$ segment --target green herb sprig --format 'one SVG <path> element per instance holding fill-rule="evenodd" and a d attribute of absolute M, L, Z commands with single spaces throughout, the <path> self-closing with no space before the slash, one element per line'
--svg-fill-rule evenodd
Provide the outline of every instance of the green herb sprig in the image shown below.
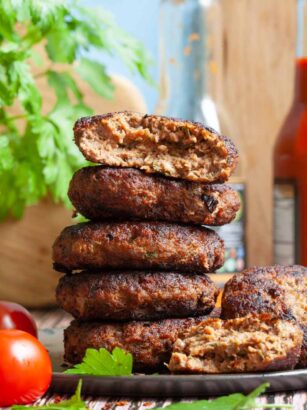
<path fill-rule="evenodd" d="M 190 403 L 185 403 L 181 402 L 170 405 L 163 408 L 163 410 L 230 410 L 250 410 L 260 408 L 265 408 L 284 409 L 293 408 L 292 405 L 265 404 L 258 405 L 256 399 L 259 395 L 263 394 L 269 385 L 268 383 L 264 383 L 247 395 L 236 393 L 226 396 L 219 397 L 213 400 L 204 400 L 194 401 Z M 162 410 L 162 408 L 158 408 L 154 410 Z"/>
<path fill-rule="evenodd" d="M 142 45 L 118 26 L 111 15 L 105 11 L 80 6 L 76 0 L 0 0 L 0 221 L 8 216 L 21 217 L 26 206 L 36 203 L 50 192 L 53 201 L 65 203 L 68 207 L 67 188 L 73 172 L 86 164 L 73 142 L 72 125 L 79 116 L 91 115 L 93 111 L 84 101 L 84 97 L 75 80 L 85 81 L 97 93 L 104 98 L 108 99 L 112 98 L 114 89 L 105 65 L 88 57 L 88 50 L 95 49 L 104 55 L 119 56 L 131 71 L 141 76 L 147 81 L 151 81 L 148 69 L 150 61 Z M 43 109 L 43 96 L 37 84 L 39 77 L 45 77 L 56 98 L 55 104 L 47 114 Z M 48 64 L 43 64 L 43 60 L 37 50 L 38 46 L 45 49 Z"/>
<path fill-rule="evenodd" d="M 69 374 L 89 375 L 102 376 L 118 376 L 131 375 L 133 366 L 133 358 L 131 354 L 117 347 L 110 353 L 107 349 L 101 348 L 98 350 L 90 348 L 87 349 L 84 357 L 81 363 L 76 365 L 72 368 L 65 371 L 64 373 Z"/>
<path fill-rule="evenodd" d="M 269 384 L 268 383 L 264 383 L 246 396 L 240 393 L 232 394 L 228 396 L 223 396 L 213 400 L 204 400 L 194 401 L 190 403 L 183 403 L 181 402 L 170 405 L 163 408 L 157 408 L 153 410 L 234 410 L 251 410 L 259 408 L 286 409 L 293 408 L 293 406 L 284 404 L 280 405 L 276 404 L 269 404 L 261 405 L 257 404 L 256 399 L 260 394 L 264 393 Z M 27 409 L 32 410 L 38 408 L 42 410 L 59 410 L 63 409 L 80 410 L 89 410 L 85 403 L 81 398 L 81 392 L 82 382 L 80 379 L 75 394 L 68 400 L 62 401 L 58 403 L 51 403 L 47 405 L 39 406 L 30 406 L 16 405 L 12 407 L 12 410 L 25 410 Z"/>
<path fill-rule="evenodd" d="M 82 380 L 79 380 L 75 394 L 69 399 L 67 400 L 61 401 L 57 403 L 52 403 L 45 405 L 36 405 L 32 406 L 16 405 L 12 406 L 12 410 L 31 410 L 39 408 L 39 409 L 44 410 L 60 410 L 64 409 L 77 410 L 88 410 L 89 408 L 86 404 L 81 398 Z"/>

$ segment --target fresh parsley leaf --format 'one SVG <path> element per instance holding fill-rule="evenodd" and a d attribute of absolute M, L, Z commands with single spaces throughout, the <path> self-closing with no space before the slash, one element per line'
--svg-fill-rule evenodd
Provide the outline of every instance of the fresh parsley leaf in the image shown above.
<path fill-rule="evenodd" d="M 102 54 L 120 56 L 126 65 L 145 79 L 149 80 L 148 71 L 149 63 L 142 45 L 118 27 L 111 15 L 107 11 L 81 7 L 75 0 L 0 0 L 0 190 L 0 221 L 8 216 L 21 217 L 26 206 L 34 204 L 49 193 L 54 201 L 64 203 L 67 207 L 71 207 L 67 197 L 68 184 L 74 172 L 87 164 L 73 141 L 72 125 L 78 117 L 90 115 L 94 112 L 84 101 L 83 95 L 75 80 L 76 76 L 90 85 L 95 92 L 108 99 L 113 97 L 114 88 L 103 64 L 85 57 L 90 49 L 96 49 Z M 55 94 L 56 100 L 52 108 L 46 113 L 43 109 L 43 96 L 36 80 L 41 77 L 47 77 L 50 90 Z M 47 53 L 47 59 L 41 59 L 37 52 L 43 45 Z M 66 63 L 65 67 L 58 68 L 57 62 Z M 10 107 L 14 107 L 14 116 Z"/>
<path fill-rule="evenodd" d="M 11 1 L 7 0 L 2 0 L 0 3 L 0 18 L 1 34 L 4 38 L 8 40 L 13 41 L 17 39 L 17 36 L 14 30 L 14 26 L 16 21 L 16 12 L 13 7 Z"/>
<path fill-rule="evenodd" d="M 114 87 L 110 80 L 110 79 L 106 72 L 105 66 L 99 62 L 90 60 L 86 58 L 82 58 L 79 63 L 79 64 L 76 68 L 76 70 L 79 74 L 83 80 L 87 81 L 91 88 L 104 98 L 108 99 L 112 99 L 114 91 Z"/>
<path fill-rule="evenodd" d="M 16 405 L 12 406 L 12 410 L 30 410 L 40 408 L 38 409 L 45 410 L 60 410 L 64 409 L 79 410 L 88 410 L 89 408 L 86 404 L 81 398 L 81 396 L 82 380 L 79 380 L 77 388 L 75 394 L 68 400 L 63 401 L 56 403 L 52 403 L 45 405 L 32 406 Z"/>
<path fill-rule="evenodd" d="M 9 139 L 7 136 L 3 135 L 0 139 L 0 174 L 1 176 L 1 172 L 5 171 L 10 170 L 13 168 L 14 164 L 14 159 L 12 151 L 10 146 L 9 145 Z"/>
<path fill-rule="evenodd" d="M 82 30 L 88 35 L 88 39 L 92 39 L 92 33 L 95 33 L 95 43 L 100 44 L 99 48 L 106 50 L 110 54 L 119 56 L 127 66 L 131 72 L 139 74 L 152 85 L 154 84 L 148 68 L 153 65 L 153 62 L 140 42 L 118 26 L 111 14 L 101 10 L 95 10 L 77 5 L 80 15 L 82 15 L 84 24 Z"/>
<path fill-rule="evenodd" d="M 284 404 L 278 405 L 279 404 L 257 405 L 256 398 L 265 391 L 269 384 L 265 383 L 257 388 L 248 395 L 246 396 L 240 393 L 232 394 L 228 396 L 223 396 L 213 400 L 201 400 L 188 403 L 179 402 L 162 408 L 155 408 L 155 410 L 234 410 L 251 410 L 259 408 L 285 409 L 289 408 L 293 408 L 293 406 Z M 79 410 L 87 410 L 89 409 L 84 401 L 82 401 L 81 396 L 82 380 L 79 380 L 75 394 L 68 400 L 62 401 L 58 403 L 52 403 L 41 406 L 30 406 L 16 405 L 12 406 L 12 410 L 31 410 L 39 408 L 42 410 L 60 410 L 64 409 Z M 124 352 L 120 349 L 120 356 Z"/>
<path fill-rule="evenodd" d="M 89 219 L 86 218 L 82 215 L 76 212 L 74 216 L 73 217 L 73 222 L 76 224 L 85 222 L 89 222 Z"/>
<path fill-rule="evenodd" d="M 75 36 L 74 37 L 74 32 L 70 30 L 68 26 L 63 22 L 63 24 L 59 24 L 56 28 L 49 33 L 47 37 L 47 41 L 46 50 L 50 59 L 54 62 L 61 63 L 71 63 L 75 60 L 76 54 L 78 47 Z"/>
<path fill-rule="evenodd" d="M 242 400 L 243 395 L 239 393 L 236 393 L 229 396 L 224 396 L 210 401 L 208 400 L 201 400 L 188 403 L 180 402 L 167 406 L 163 409 L 172 410 L 229 410 L 233 410 L 238 403 Z M 163 410 L 159 408 L 155 410 Z"/>
<path fill-rule="evenodd" d="M 48 84 L 54 89 L 57 99 L 57 106 L 61 104 L 65 104 L 66 105 L 70 104 L 70 99 L 69 92 L 73 92 L 72 93 L 77 101 L 79 103 L 83 101 L 83 94 L 79 89 L 75 81 L 69 72 L 62 72 L 60 73 L 52 70 L 48 70 L 47 73 L 48 80 Z"/>
<path fill-rule="evenodd" d="M 239 410 L 242 408 L 251 408 L 256 407 L 256 403 L 255 399 L 260 395 L 264 393 L 269 385 L 269 383 L 263 383 L 255 389 L 249 394 L 248 395 L 243 397 L 242 401 L 239 403 L 237 408 L 234 409 Z"/>
<path fill-rule="evenodd" d="M 276 404 L 262 405 L 257 405 L 256 399 L 260 394 L 264 393 L 266 389 L 269 385 L 268 383 L 264 383 L 254 390 L 248 395 L 246 396 L 240 393 L 236 393 L 226 396 L 219 397 L 213 400 L 201 400 L 188 403 L 179 402 L 165 407 L 164 406 L 163 410 L 227 410 L 250 410 L 258 408 L 272 408 L 279 409 L 293 408 L 293 405 L 280 405 Z M 154 410 L 162 410 L 162 408 L 158 408 Z"/>
<path fill-rule="evenodd" d="M 133 359 L 131 354 L 117 347 L 113 349 L 112 353 L 103 348 L 101 348 L 98 350 L 90 348 L 86 350 L 85 356 L 83 359 L 82 363 L 76 365 L 72 368 L 65 371 L 64 373 L 71 374 L 89 375 L 102 376 L 115 376 L 132 375 Z"/>
<path fill-rule="evenodd" d="M 48 32 L 52 28 L 57 26 L 64 18 L 68 11 L 68 2 L 61 0 L 53 0 L 49 1 L 43 0 L 19 0 L 22 2 L 24 1 L 29 9 L 32 23 L 40 29 L 44 33 Z M 74 5 L 70 3 L 72 6 Z"/>

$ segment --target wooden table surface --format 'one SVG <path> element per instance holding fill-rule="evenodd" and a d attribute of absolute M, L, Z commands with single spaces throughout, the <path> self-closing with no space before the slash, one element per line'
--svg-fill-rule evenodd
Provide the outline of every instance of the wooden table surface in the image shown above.
<path fill-rule="evenodd" d="M 141 400 L 130 400 L 126 398 L 118 397 L 119 398 L 97 397 L 91 397 L 88 396 L 84 397 L 91 409 L 102 410 L 129 410 L 148 409 L 156 407 L 161 407 L 171 403 L 171 400 L 161 400 L 157 401 L 149 398 L 145 398 Z M 257 400 L 261 404 L 267 403 L 274 404 L 293 404 L 295 410 L 307 410 L 307 385 L 306 387 L 306 391 L 300 391 L 283 394 L 271 394 L 262 396 Z M 46 310 L 42 311 L 36 311 L 32 312 L 37 322 L 39 328 L 64 328 L 70 323 L 71 319 L 70 315 L 60 310 Z M 58 399 L 60 396 L 53 394 L 47 394 L 42 399 L 37 402 L 37 404 L 46 404 Z M 61 399 L 67 398 L 67 396 L 61 396 Z"/>

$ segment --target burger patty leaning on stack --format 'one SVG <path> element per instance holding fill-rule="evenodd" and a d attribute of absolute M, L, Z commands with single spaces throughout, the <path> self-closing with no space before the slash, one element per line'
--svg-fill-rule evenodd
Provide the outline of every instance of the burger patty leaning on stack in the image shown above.
<path fill-rule="evenodd" d="M 65 359 L 72 363 L 80 362 L 87 347 L 114 349 L 117 345 L 134 355 L 134 371 L 151 371 L 161 368 L 170 358 L 172 346 L 180 333 L 201 322 L 214 308 L 218 292 L 214 284 L 205 273 L 214 271 L 222 266 L 224 258 L 224 243 L 215 232 L 200 225 L 223 225 L 233 220 L 240 206 L 238 194 L 230 187 L 222 184 L 228 179 L 237 162 L 237 152 L 231 141 L 198 123 L 126 112 L 80 119 L 74 127 L 75 141 L 87 160 L 104 165 L 88 167 L 76 172 L 70 184 L 69 197 L 77 211 L 92 221 L 65 228 L 55 242 L 53 249 L 54 268 L 68 274 L 61 279 L 57 289 L 57 302 L 76 318 L 65 332 Z"/>
<path fill-rule="evenodd" d="M 222 308 L 221 317 L 224 319 L 230 319 L 243 317 L 249 314 L 269 313 L 279 318 L 296 322 L 303 331 L 303 340 L 298 367 L 307 368 L 307 268 L 299 265 L 287 266 L 276 265 L 269 267 L 254 267 L 246 270 L 241 273 L 236 275 L 226 283 L 222 300 Z"/>

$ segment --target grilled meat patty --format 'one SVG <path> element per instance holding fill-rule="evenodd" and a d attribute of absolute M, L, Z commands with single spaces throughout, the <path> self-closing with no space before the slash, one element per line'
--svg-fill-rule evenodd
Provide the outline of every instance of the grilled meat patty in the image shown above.
<path fill-rule="evenodd" d="M 136 169 L 128 168 L 114 168 L 99 166 L 81 168 L 74 175 L 69 187 L 68 196 L 78 212 L 91 220 L 102 220 L 106 219 L 121 220 L 137 219 L 144 220 L 154 220 L 205 225 L 221 225 L 229 223 L 234 219 L 240 207 L 240 199 L 238 193 L 229 186 L 221 184 L 208 184 L 171 179 L 155 175 L 149 175 Z"/>
<path fill-rule="evenodd" d="M 303 346 L 299 366 L 302 367 L 307 367 L 307 268 L 298 265 L 290 266 L 281 266 L 277 265 L 268 267 L 253 267 L 233 276 L 225 285 L 222 301 L 222 308 L 221 317 L 225 319 L 241 317 L 251 313 L 271 313 L 281 318 L 288 320 L 296 320 L 300 325 L 304 332 Z"/>
<path fill-rule="evenodd" d="M 72 275 L 67 275 L 61 278 L 56 291 L 57 301 L 64 310 L 72 314 L 75 318 L 85 320 L 113 320 L 120 321 L 161 319 L 171 317 L 183 317 L 205 315 L 213 310 L 219 291 L 209 277 L 205 275 L 186 274 L 167 272 L 118 272 L 90 273 L 82 272 Z"/>
<path fill-rule="evenodd" d="M 209 182 L 223 182 L 227 180 L 236 166 L 238 159 L 238 152 L 231 140 L 206 127 L 202 124 L 193 122 L 153 115 L 145 115 L 138 113 L 125 111 L 93 116 L 79 119 L 74 126 L 75 141 L 84 156 L 90 161 L 110 166 L 129 167 L 140 169 L 148 173 L 159 173 L 166 176 L 194 181 Z"/>
<path fill-rule="evenodd" d="M 303 335 L 299 325 L 293 322 L 274 317 L 268 314 L 246 316 L 242 318 L 232 319 L 224 321 L 220 319 L 208 319 L 193 327 L 178 338 L 173 347 L 173 351 L 169 365 L 169 369 L 173 372 L 196 373 L 232 373 L 255 372 L 289 370 L 294 368 L 299 358 Z"/>
<path fill-rule="evenodd" d="M 119 270 L 155 270 L 200 272 L 200 273 L 213 271 L 223 265 L 224 249 L 223 242 L 215 232 L 203 227 L 194 227 L 156 222 L 148 222 L 98 223 L 88 222 L 66 227 L 62 232 L 53 245 L 53 258 L 56 269 L 61 271 L 114 269 Z"/>
<path fill-rule="evenodd" d="M 98 349 L 102 347 L 112 351 L 115 347 L 119 347 L 129 352 L 133 355 L 133 370 L 137 372 L 151 372 L 165 368 L 163 364 L 168 362 L 170 358 L 173 344 L 177 338 L 179 333 L 188 329 L 193 325 L 199 323 L 204 317 L 197 318 L 173 319 L 168 319 L 159 321 L 145 322 L 143 321 L 118 323 L 120 322 L 85 322 L 73 321 L 69 327 L 64 331 L 65 360 L 73 364 L 81 362 L 87 348 L 93 348 Z"/>

